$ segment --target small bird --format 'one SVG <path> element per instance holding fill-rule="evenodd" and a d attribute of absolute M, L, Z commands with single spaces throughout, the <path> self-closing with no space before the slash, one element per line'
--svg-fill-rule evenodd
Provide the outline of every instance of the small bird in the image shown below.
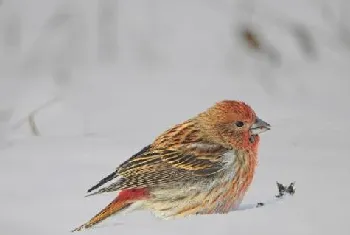
<path fill-rule="evenodd" d="M 110 174 L 88 190 L 88 196 L 114 192 L 117 196 L 113 201 L 86 223 L 72 231 L 78 231 L 93 227 L 107 218 L 120 212 L 128 212 L 138 209 L 148 210 L 161 219 L 170 219 L 179 218 L 191 215 L 210 214 L 220 213 L 225 214 L 236 209 L 240 204 L 252 181 L 257 163 L 257 157 L 260 139 L 259 134 L 271 129 L 270 125 L 258 117 L 252 108 L 244 102 L 232 100 L 224 100 L 216 103 L 203 112 L 167 130 L 155 139 L 153 143 L 145 147 L 140 151 L 121 164 Z"/>

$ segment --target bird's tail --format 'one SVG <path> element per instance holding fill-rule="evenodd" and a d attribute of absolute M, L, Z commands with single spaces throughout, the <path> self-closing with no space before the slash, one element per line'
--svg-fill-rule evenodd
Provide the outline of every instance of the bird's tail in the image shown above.
<path fill-rule="evenodd" d="M 87 222 L 71 231 L 73 232 L 78 231 L 79 231 L 90 228 L 95 225 L 96 225 L 104 220 L 109 217 L 127 208 L 132 205 L 135 201 L 142 200 L 146 199 L 149 195 L 148 190 L 146 189 L 127 189 L 122 191 L 121 191 L 117 197 L 109 204 L 97 214 Z"/>
<path fill-rule="evenodd" d="M 126 201 L 122 201 L 118 199 L 118 197 L 115 199 L 107 206 L 92 218 L 89 221 L 78 227 L 73 230 L 71 232 L 80 231 L 84 229 L 87 229 L 101 222 L 110 216 L 125 209 L 131 205 L 132 203 Z"/>

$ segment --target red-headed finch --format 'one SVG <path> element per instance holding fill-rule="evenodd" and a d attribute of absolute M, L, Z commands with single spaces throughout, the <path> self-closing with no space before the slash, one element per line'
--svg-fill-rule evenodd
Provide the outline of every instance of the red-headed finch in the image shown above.
<path fill-rule="evenodd" d="M 155 139 L 153 143 L 144 148 L 116 168 L 116 170 L 88 190 L 89 196 L 109 192 L 114 192 L 118 195 L 113 201 L 89 221 L 72 231 L 78 231 L 85 228 L 90 228 L 108 217 L 125 210 L 129 211 L 137 209 L 143 209 L 151 211 L 158 217 L 165 219 L 175 218 L 198 214 L 228 213 L 239 206 L 252 181 L 257 163 L 258 148 L 260 139 L 259 134 L 270 129 L 270 125 L 257 117 L 253 109 L 243 102 L 226 100 L 217 103 L 205 111 L 190 119 L 169 129 Z"/>

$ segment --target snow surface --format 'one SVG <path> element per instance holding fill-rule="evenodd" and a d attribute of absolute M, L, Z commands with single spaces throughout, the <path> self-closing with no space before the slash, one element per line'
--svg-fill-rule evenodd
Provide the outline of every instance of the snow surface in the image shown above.
<path fill-rule="evenodd" d="M 72 229 L 89 219 L 112 199 L 113 194 L 84 198 L 87 189 L 112 171 L 120 163 L 149 143 L 162 131 L 200 112 L 221 99 L 242 99 L 253 106 L 260 118 L 272 124 L 272 130 L 262 135 L 258 169 L 252 186 L 244 202 L 253 203 L 270 199 L 277 193 L 275 182 L 289 183 L 296 180 L 296 194 L 287 200 L 258 209 L 239 211 L 224 215 L 199 216 L 170 221 L 160 221 L 147 212 L 135 212 L 126 216 L 116 216 L 100 228 L 81 232 L 85 234 L 248 234 L 350 234 L 348 219 L 350 191 L 348 187 L 350 142 L 349 136 L 350 58 L 350 45 L 346 35 L 350 28 L 346 9 L 350 10 L 348 1 L 286 0 L 227 1 L 171 0 L 118 0 L 118 61 L 111 65 L 101 65 L 96 58 L 96 1 L 83 1 L 33 0 L 29 4 L 22 0 L 4 1 L 0 5 L 0 31 L 12 11 L 23 19 L 21 55 L 16 60 L 1 55 L 0 78 L 0 233 L 6 235 L 69 234 Z M 279 63 L 272 62 L 264 55 L 247 50 L 236 35 L 241 25 L 253 25 L 267 43 L 278 55 Z M 50 32 L 43 30 L 45 23 L 63 3 L 68 4 L 75 17 L 72 22 Z M 290 31 L 295 25 L 301 25 L 311 34 L 316 53 L 311 58 L 304 53 Z M 72 78 L 65 83 L 57 83 L 50 72 L 58 60 L 74 64 Z M 34 117 L 41 136 L 32 136 L 26 122 L 27 115 L 56 97 L 57 101 L 39 111 Z M 68 30 L 79 30 L 73 41 L 68 39 Z"/>

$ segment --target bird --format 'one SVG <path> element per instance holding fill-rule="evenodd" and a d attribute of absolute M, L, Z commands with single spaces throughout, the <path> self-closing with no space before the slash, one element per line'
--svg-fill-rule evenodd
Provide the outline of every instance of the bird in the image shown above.
<path fill-rule="evenodd" d="M 157 218 L 165 220 L 180 218 L 196 215 L 225 214 L 238 208 L 250 186 L 253 180 L 258 161 L 258 154 L 260 139 L 260 134 L 271 129 L 271 125 L 259 118 L 251 106 L 242 101 L 234 100 L 221 100 L 194 116 L 168 129 L 154 139 L 152 143 L 143 148 L 116 167 L 113 172 L 99 181 L 88 190 L 87 196 L 97 195 L 107 193 L 112 193 L 116 195 L 115 199 L 88 221 L 71 231 L 73 232 L 92 228 L 106 219 L 120 213 L 127 213 L 137 210 L 144 210 L 149 211 Z"/>

